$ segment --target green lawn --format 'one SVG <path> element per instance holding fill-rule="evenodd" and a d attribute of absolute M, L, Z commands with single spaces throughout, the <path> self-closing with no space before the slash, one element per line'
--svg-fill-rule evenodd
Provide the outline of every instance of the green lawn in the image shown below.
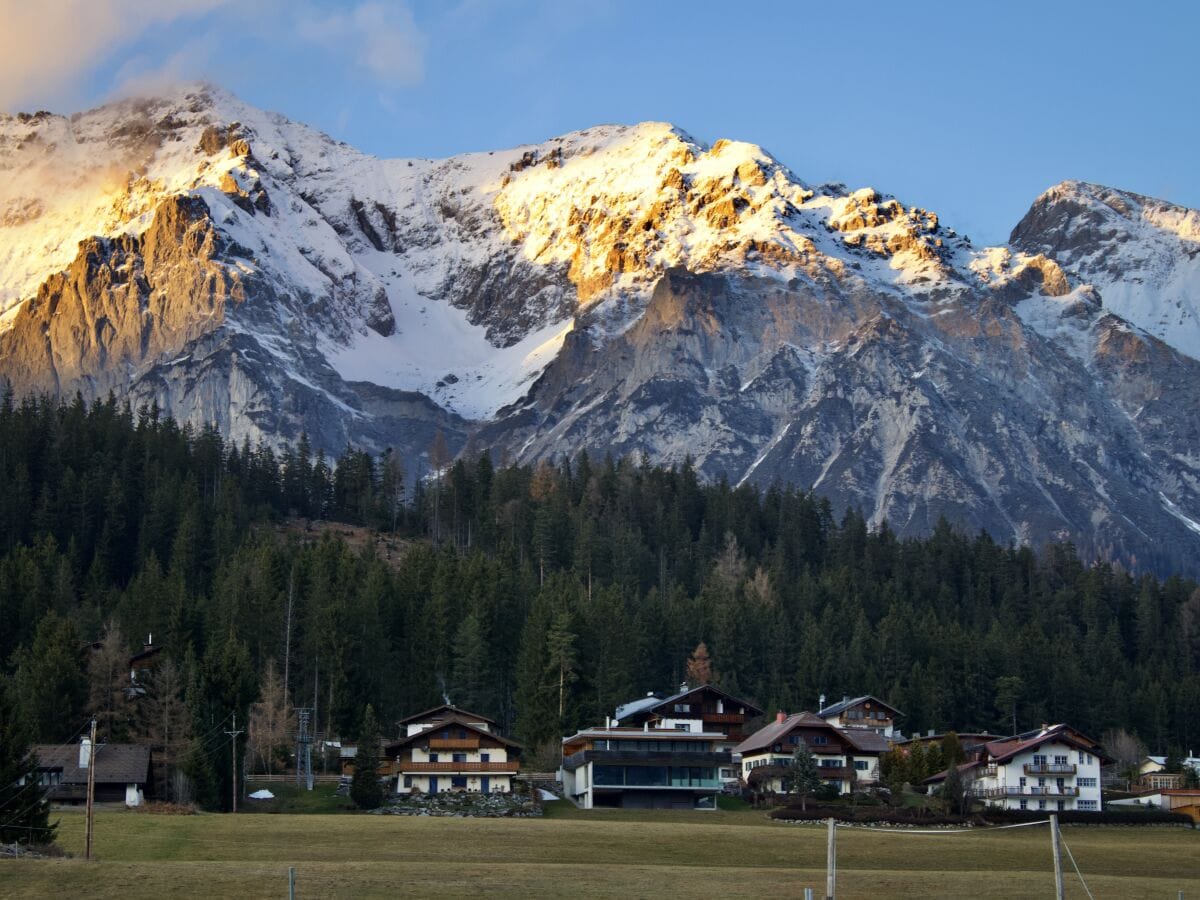
<path fill-rule="evenodd" d="M 81 895 L 91 897 L 285 897 L 288 866 L 296 866 L 299 897 L 515 895 L 661 897 L 799 895 L 806 885 L 824 889 L 824 827 L 772 823 L 755 810 L 695 812 L 580 811 L 555 805 L 545 819 L 468 819 L 314 814 L 161 816 L 106 810 L 98 812 L 94 864 L 78 859 L 0 862 L 0 896 Z M 1021 898 L 1052 895 L 1053 882 L 1048 834 L 1043 827 L 954 835 L 893 834 L 847 828 L 838 831 L 839 898 L 928 897 Z M 1200 897 L 1200 832 L 1178 828 L 1065 827 L 1063 834 L 1097 898 L 1151 898 Z M 70 852 L 82 853 L 83 816 L 63 812 L 59 843 Z M 1066 896 L 1086 896 L 1072 875 Z"/>

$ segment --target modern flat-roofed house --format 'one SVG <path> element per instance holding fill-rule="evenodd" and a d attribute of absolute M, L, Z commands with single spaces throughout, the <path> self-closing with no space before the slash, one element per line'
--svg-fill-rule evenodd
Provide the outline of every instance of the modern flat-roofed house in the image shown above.
<path fill-rule="evenodd" d="M 129 807 L 141 806 L 152 783 L 149 746 L 130 744 L 97 744 L 94 761 L 94 799 L 100 803 L 123 803 Z M 56 803 L 75 804 L 86 803 L 89 759 L 93 753 L 90 739 L 85 737 L 78 746 L 35 745 L 32 749 L 37 759 L 38 782 L 47 788 L 49 798 Z"/>
<path fill-rule="evenodd" d="M 1101 766 L 1110 762 L 1097 742 L 1065 724 L 1056 724 L 987 743 L 969 761 L 957 766 L 969 795 L 990 805 L 1008 809 L 1100 811 L 1101 807 Z M 926 784 L 937 785 L 943 781 L 947 773 L 942 772 L 926 780 Z"/>
<path fill-rule="evenodd" d="M 887 738 L 872 729 L 840 729 L 814 713 L 806 712 L 788 715 L 780 711 L 773 722 L 756 732 L 740 744 L 734 751 L 741 756 L 742 778 L 753 790 L 783 792 L 796 751 L 803 742 L 814 756 L 823 781 L 835 787 L 843 794 L 878 783 L 878 757 L 889 749 Z"/>
<path fill-rule="evenodd" d="M 721 769 L 731 766 L 730 751 L 718 748 L 728 742 L 725 733 L 673 728 L 651 728 L 648 722 L 640 728 L 610 725 L 581 731 L 563 740 L 563 761 L 559 774 L 566 796 L 582 808 L 610 807 L 672 809 L 716 809 L 716 795 L 722 790 Z"/>
<path fill-rule="evenodd" d="M 868 695 L 851 698 L 846 696 L 840 701 L 824 707 L 816 713 L 818 717 L 839 728 L 869 729 L 890 738 L 895 735 L 895 720 L 903 715 L 900 711 L 878 698 Z"/>
<path fill-rule="evenodd" d="M 513 777 L 518 773 L 521 745 L 492 730 L 493 722 L 485 717 L 445 705 L 399 722 L 405 734 L 387 744 L 386 753 L 396 777 L 395 788 L 398 793 L 420 792 L 433 794 L 450 791 L 467 791 L 485 793 L 506 793 L 511 791 Z"/>
<path fill-rule="evenodd" d="M 746 736 L 747 722 L 761 716 L 763 711 L 752 703 L 707 684 L 691 688 L 685 685 L 680 691 L 665 698 L 652 694 L 618 707 L 613 725 L 640 727 L 648 724 L 651 729 L 670 729 L 719 734 L 713 745 L 716 750 L 732 751 Z M 737 782 L 739 772 L 732 761 L 721 767 L 719 777 L 726 782 Z"/>

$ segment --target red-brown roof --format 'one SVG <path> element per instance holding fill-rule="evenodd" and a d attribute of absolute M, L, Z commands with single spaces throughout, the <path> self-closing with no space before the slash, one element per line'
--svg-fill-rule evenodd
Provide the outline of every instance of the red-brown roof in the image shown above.
<path fill-rule="evenodd" d="M 481 728 L 474 724 L 472 720 L 456 713 L 438 719 L 433 727 L 421 730 L 410 735 L 404 736 L 396 740 L 387 742 L 386 751 L 390 755 L 407 745 L 423 738 L 427 739 L 436 735 L 437 730 L 444 726 L 453 725 L 467 729 L 482 737 L 490 738 L 508 747 L 520 749 L 524 746 L 495 732 Z"/>
<path fill-rule="evenodd" d="M 800 712 L 787 717 L 782 721 L 772 721 L 747 738 L 735 748 L 734 752 L 745 754 L 767 749 L 779 742 L 795 728 L 800 726 L 824 729 L 839 734 L 845 733 L 841 730 L 810 712 Z"/>
<path fill-rule="evenodd" d="M 398 720 L 397 724 L 403 726 L 414 722 L 439 720 L 450 715 L 457 715 L 470 718 L 474 721 L 480 721 L 495 725 L 495 720 L 483 715 L 466 710 L 460 709 L 450 704 L 443 704 Z"/>
<path fill-rule="evenodd" d="M 1006 762 L 1019 754 L 1051 742 L 1061 742 L 1098 756 L 1103 764 L 1111 759 L 1102 751 L 1097 743 L 1068 725 L 1059 724 L 1046 727 L 1036 732 L 1031 732 L 987 743 L 985 748 L 989 757 L 996 762 L 1001 763 Z"/>

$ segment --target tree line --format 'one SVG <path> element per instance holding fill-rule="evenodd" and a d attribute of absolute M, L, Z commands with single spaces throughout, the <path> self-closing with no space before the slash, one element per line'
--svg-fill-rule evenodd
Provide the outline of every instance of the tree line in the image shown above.
<path fill-rule="evenodd" d="M 454 461 L 431 446 L 429 477 L 414 482 L 393 453 L 377 457 L 348 447 L 336 460 L 311 451 L 306 440 L 284 450 L 228 441 L 213 429 L 182 426 L 152 408 L 133 409 L 112 399 L 91 403 L 0 397 L 0 656 L 11 723 L 32 741 L 66 741 L 89 713 L 98 715 L 106 737 L 152 741 L 168 762 L 158 777 L 214 809 L 228 803 L 229 743 L 222 733 L 232 715 L 251 723 L 254 765 L 285 765 L 295 706 L 315 707 L 318 733 L 357 736 L 369 704 L 387 737 L 397 717 L 447 701 L 490 716 L 536 750 L 649 690 L 676 690 L 701 642 L 712 682 L 769 710 L 815 709 L 819 698 L 874 693 L 903 710 L 902 728 L 1008 732 L 1066 720 L 1091 735 L 1125 727 L 1157 752 L 1200 746 L 1200 591 L 1192 581 L 1084 564 L 1069 543 L 1036 551 L 957 532 L 943 521 L 923 539 L 899 539 L 885 524 L 872 530 L 855 510 L 836 516 L 825 499 L 797 487 L 702 483 L 689 463 L 667 469 L 633 459 L 564 458 L 535 466 L 503 464 L 486 455 Z M 158 664 L 131 693 L 124 661 L 150 634 L 163 649 Z"/>

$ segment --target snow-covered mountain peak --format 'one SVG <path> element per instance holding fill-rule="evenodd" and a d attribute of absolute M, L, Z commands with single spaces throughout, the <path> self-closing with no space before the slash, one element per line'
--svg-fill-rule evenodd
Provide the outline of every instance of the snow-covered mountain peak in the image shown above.
<path fill-rule="evenodd" d="M 1085 182 L 1065 181 L 1043 192 L 1011 234 L 1010 245 L 1031 254 L 1046 254 L 1057 261 L 1072 281 L 1094 284 L 1099 290 L 1106 308 L 1183 352 L 1200 359 L 1200 212 L 1130 192 Z"/>

